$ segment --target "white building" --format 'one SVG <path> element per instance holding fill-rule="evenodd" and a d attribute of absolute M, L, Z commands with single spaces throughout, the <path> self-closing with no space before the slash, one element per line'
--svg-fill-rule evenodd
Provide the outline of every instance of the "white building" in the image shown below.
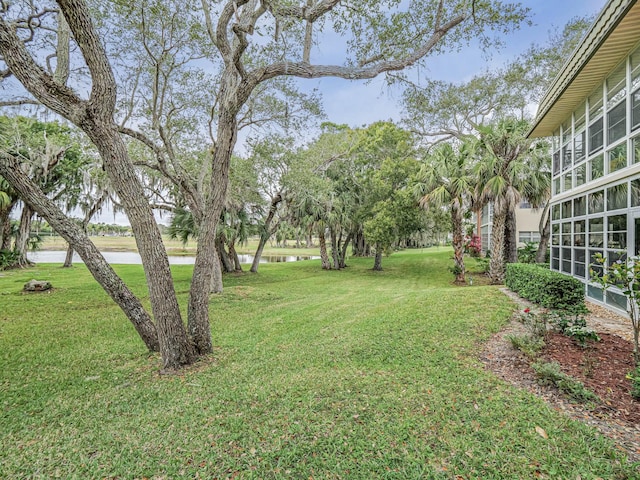
<path fill-rule="evenodd" d="M 603 253 L 609 263 L 640 254 L 640 4 L 635 0 L 609 0 L 579 47 L 565 65 L 540 104 L 535 124 L 529 137 L 552 137 L 553 153 L 551 268 L 576 277 L 584 282 L 587 295 L 590 299 L 616 309 L 626 310 L 626 298 L 614 288 L 605 292 L 589 280 L 589 267 L 596 253 Z"/>
<path fill-rule="evenodd" d="M 515 212 L 518 247 L 524 247 L 527 242 L 539 243 L 540 239 L 539 226 L 541 215 L 544 210 L 531 208 L 530 203 L 522 201 L 518 206 Z M 478 224 L 482 245 L 482 252 L 485 253 L 490 250 L 493 215 L 492 202 L 483 207 L 481 218 Z"/>

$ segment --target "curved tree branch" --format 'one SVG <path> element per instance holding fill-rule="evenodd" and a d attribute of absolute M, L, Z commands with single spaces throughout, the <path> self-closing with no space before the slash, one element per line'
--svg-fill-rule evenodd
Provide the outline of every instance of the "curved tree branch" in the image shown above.
<path fill-rule="evenodd" d="M 69 88 L 60 84 L 39 65 L 27 50 L 22 40 L 18 37 L 15 25 L 0 18 L 0 53 L 9 70 L 38 101 L 66 118 L 78 120 L 83 116 L 86 104 Z"/>
<path fill-rule="evenodd" d="M 104 47 L 93 24 L 90 12 L 84 0 L 57 0 L 60 6 L 69 26 L 80 49 L 91 74 L 92 82 L 92 87 L 89 100 L 93 113 L 104 119 L 112 120 L 116 102 L 115 78 Z"/>
<path fill-rule="evenodd" d="M 458 15 L 436 30 L 425 44 L 400 59 L 383 61 L 374 65 L 361 67 L 351 67 L 332 65 L 313 65 L 303 62 L 278 62 L 262 68 L 253 70 L 248 82 L 257 84 L 263 81 L 279 76 L 293 76 L 304 78 L 336 77 L 353 80 L 372 79 L 384 72 L 401 70 L 414 64 L 429 53 L 448 32 L 468 18 L 464 15 Z"/>

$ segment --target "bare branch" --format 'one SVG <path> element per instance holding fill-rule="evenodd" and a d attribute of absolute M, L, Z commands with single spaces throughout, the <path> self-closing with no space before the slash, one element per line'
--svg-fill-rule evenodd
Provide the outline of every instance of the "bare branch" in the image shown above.
<path fill-rule="evenodd" d="M 83 0 L 58 0 L 59 4 L 90 71 L 92 80 L 92 87 L 89 102 L 94 108 L 92 113 L 107 118 L 110 122 L 115 109 L 116 97 L 115 79 L 106 52 L 94 26 L 89 9 Z"/>
<path fill-rule="evenodd" d="M 275 16 L 296 18 L 296 19 L 308 21 L 312 23 L 324 15 L 332 10 L 335 6 L 339 4 L 341 0 L 322 0 L 315 5 L 309 6 L 309 3 L 302 7 L 291 5 L 284 6 L 280 5 L 274 8 L 274 7 L 270 2 L 266 1 L 264 2 L 268 10 Z"/>
<path fill-rule="evenodd" d="M 153 151 L 156 156 L 160 156 L 163 154 L 162 149 L 155 144 L 151 139 L 141 132 L 132 129 L 124 126 L 119 126 L 118 129 L 119 133 L 126 135 L 132 138 L 137 140 L 146 146 Z"/>
<path fill-rule="evenodd" d="M 174 212 L 176 208 L 176 204 L 173 203 L 169 204 L 165 204 L 151 203 L 150 205 L 152 209 L 157 210 L 161 210 L 169 212 Z"/>
<path fill-rule="evenodd" d="M 85 103 L 69 88 L 56 82 L 41 66 L 37 64 L 17 34 L 15 26 L 0 18 L 0 53 L 9 70 L 38 101 L 67 118 L 77 120 L 84 111 Z"/>
<path fill-rule="evenodd" d="M 250 80 L 256 84 L 278 76 L 294 76 L 304 78 L 336 77 L 353 80 L 360 79 L 372 79 L 384 72 L 401 70 L 414 64 L 429 53 L 446 34 L 446 33 L 465 20 L 467 16 L 459 15 L 448 22 L 439 29 L 435 31 L 426 43 L 403 58 L 381 62 L 367 67 L 349 67 L 333 65 L 312 65 L 302 62 L 279 62 L 254 71 Z"/>
<path fill-rule="evenodd" d="M 17 100 L 4 101 L 0 101 L 0 107 L 22 106 L 23 105 L 41 105 L 41 103 L 34 99 L 15 99 Z"/>
<path fill-rule="evenodd" d="M 56 51 L 56 68 L 53 77 L 54 81 L 62 85 L 66 84 L 68 80 L 70 72 L 70 29 L 62 12 L 58 12 L 57 18 L 58 22 L 57 42 Z"/>
<path fill-rule="evenodd" d="M 216 33 L 214 29 L 211 15 L 211 11 L 207 0 L 201 0 L 201 4 L 202 6 L 205 19 L 205 23 L 207 28 L 207 32 L 209 37 L 211 41 L 215 46 L 216 42 Z"/>
<path fill-rule="evenodd" d="M 224 7 L 218 20 L 214 43 L 220 52 L 226 64 L 233 64 L 233 56 L 231 46 L 227 34 L 227 29 L 238 7 L 243 6 L 251 0 L 230 0 Z M 206 2 L 206 0 L 202 0 L 203 6 Z"/>
<path fill-rule="evenodd" d="M 437 13 L 435 19 L 434 26 L 435 24 L 435 29 L 439 29 L 440 28 L 440 24 L 442 20 L 443 9 L 444 5 L 444 0 L 440 0 L 439 5 L 438 3 Z"/>
<path fill-rule="evenodd" d="M 171 171 L 166 161 L 165 156 L 168 152 L 154 143 L 151 139 L 142 133 L 129 128 L 120 126 L 117 130 L 121 133 L 139 141 L 150 149 L 156 157 L 157 163 L 151 163 L 139 160 L 134 162 L 134 165 L 149 168 L 162 174 L 171 182 L 182 189 L 188 204 L 194 213 L 194 215 L 201 215 L 203 200 L 199 190 L 189 183 L 187 177 L 180 167 L 179 162 L 172 159 L 173 168 L 177 170 L 175 176 Z M 163 140 L 168 148 L 171 148 L 171 142 L 165 137 Z M 162 137 L 164 134 L 164 130 L 160 127 L 159 131 Z"/>
<path fill-rule="evenodd" d="M 310 63 L 310 53 L 312 44 L 313 26 L 313 22 L 309 20 L 306 22 L 305 35 L 303 49 L 303 56 L 302 61 L 306 63 Z M 313 7 L 313 0 L 307 0 L 307 8 Z"/>

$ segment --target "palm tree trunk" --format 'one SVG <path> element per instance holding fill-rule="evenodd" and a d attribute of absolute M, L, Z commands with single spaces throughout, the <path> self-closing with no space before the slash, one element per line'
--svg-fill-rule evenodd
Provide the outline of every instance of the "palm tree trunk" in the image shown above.
<path fill-rule="evenodd" d="M 233 262 L 235 272 L 242 272 L 243 270 L 240 262 L 239 257 L 236 251 L 234 242 L 228 242 L 229 254 Z"/>
<path fill-rule="evenodd" d="M 516 206 L 509 204 L 506 211 L 505 224 L 505 232 L 504 236 L 505 244 L 505 263 L 517 263 L 518 259 L 517 246 L 517 231 L 515 209 Z"/>
<path fill-rule="evenodd" d="M 218 235 L 216 239 L 215 246 L 224 272 L 229 273 L 234 271 L 234 267 L 225 248 L 224 244 L 224 240 L 222 236 Z"/>
<path fill-rule="evenodd" d="M 369 256 L 369 251 L 368 246 L 364 237 L 362 230 L 361 229 L 354 235 L 353 240 L 354 252 L 354 256 L 360 257 L 364 257 Z"/>
<path fill-rule="evenodd" d="M 282 200 L 282 195 L 279 191 L 272 199 L 270 209 L 264 224 L 264 229 L 260 237 L 258 246 L 249 272 L 257 273 L 262 253 L 266 243 L 273 233 L 271 229 L 271 225 L 277 211 L 278 205 Z"/>
<path fill-rule="evenodd" d="M 250 272 L 254 273 L 258 273 L 258 268 L 263 251 L 267 240 L 268 239 L 261 237 L 258 246 L 255 253 L 251 268 L 250 267 Z"/>
<path fill-rule="evenodd" d="M 342 247 L 340 254 L 340 268 L 346 268 L 346 258 L 348 247 L 351 241 L 352 237 L 353 237 L 352 232 L 349 232 L 349 233 Z"/>
<path fill-rule="evenodd" d="M 504 203 L 499 201 L 494 201 L 494 211 L 491 236 L 491 255 L 489 267 L 489 274 L 492 284 L 502 284 L 504 281 L 505 270 L 504 261 L 504 240 L 506 213 Z"/>
<path fill-rule="evenodd" d="M 330 229 L 331 243 L 331 250 L 333 265 L 333 269 L 340 270 L 339 251 L 339 245 L 337 237 L 336 232 L 333 228 Z"/>
<path fill-rule="evenodd" d="M 322 269 L 329 270 L 332 268 L 330 263 L 326 245 L 325 233 L 323 228 L 319 228 L 318 232 L 320 248 L 321 259 Z"/>
<path fill-rule="evenodd" d="M 464 254 L 463 216 L 458 202 L 454 202 L 451 213 L 452 215 L 452 222 L 453 240 L 455 272 L 456 277 L 454 282 L 461 285 L 466 283 L 465 273 Z"/>
<path fill-rule="evenodd" d="M 538 249 L 536 253 L 536 263 L 546 263 L 546 257 L 547 251 L 549 244 L 549 240 L 551 225 L 551 219 L 549 213 L 549 201 L 547 201 L 543 210 L 540 222 L 539 230 L 540 232 L 540 241 L 538 245 Z"/>

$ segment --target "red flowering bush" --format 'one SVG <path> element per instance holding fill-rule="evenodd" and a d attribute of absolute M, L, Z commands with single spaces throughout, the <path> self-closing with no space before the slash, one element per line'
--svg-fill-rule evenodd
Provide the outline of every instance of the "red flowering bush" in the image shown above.
<path fill-rule="evenodd" d="M 476 235 L 472 235 L 469 239 L 469 237 L 466 238 L 465 251 L 470 254 L 470 256 L 475 258 L 480 257 L 482 248 L 480 236 Z"/>

